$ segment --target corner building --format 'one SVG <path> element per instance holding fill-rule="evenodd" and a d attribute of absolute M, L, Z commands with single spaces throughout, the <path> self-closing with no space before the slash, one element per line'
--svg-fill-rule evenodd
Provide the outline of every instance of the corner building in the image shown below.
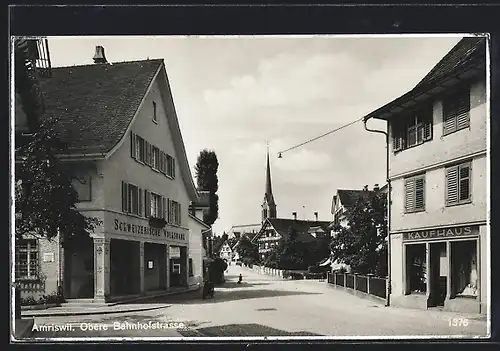
<path fill-rule="evenodd" d="M 110 64 L 102 61 L 92 65 L 54 68 L 52 78 L 42 82 L 41 87 L 46 96 L 46 113 L 59 117 L 58 131 L 62 140 L 68 143 L 68 154 L 60 156 L 75 178 L 73 182 L 79 198 L 78 208 L 84 215 L 99 218 L 102 222 L 88 240 L 66 240 L 61 247 L 62 232 L 54 243 L 27 237 L 18 246 L 16 261 L 16 280 L 21 283 L 22 296 L 33 296 L 61 291 L 67 299 L 92 299 L 98 301 L 109 301 L 123 296 L 140 295 L 188 285 L 189 245 L 188 210 L 190 202 L 196 202 L 198 198 L 188 163 L 163 60 L 145 60 Z"/>
<path fill-rule="evenodd" d="M 411 91 L 367 116 L 365 120 L 372 118 L 387 120 L 389 136 L 389 168 L 391 187 L 391 214 L 390 229 L 391 251 L 391 305 L 425 309 L 437 307 L 450 311 L 487 314 L 490 254 L 487 203 L 487 150 L 486 45 L 485 38 L 474 37 L 462 39 Z"/>

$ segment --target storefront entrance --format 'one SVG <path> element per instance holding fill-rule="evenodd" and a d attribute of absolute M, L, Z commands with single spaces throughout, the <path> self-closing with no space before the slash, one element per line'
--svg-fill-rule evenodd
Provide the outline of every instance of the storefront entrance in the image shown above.
<path fill-rule="evenodd" d="M 64 255 L 64 279 L 63 283 L 64 295 L 67 299 L 81 299 L 94 297 L 94 255 L 93 257 L 94 248 L 93 239 L 90 237 L 84 237 L 76 236 L 66 240 L 63 245 Z"/>
<path fill-rule="evenodd" d="M 429 277 L 429 288 L 428 307 L 444 306 L 447 292 L 447 280 L 449 277 L 449 264 L 447 255 L 446 244 L 445 242 L 429 243 L 429 260 L 430 264 L 429 269 L 430 276 Z"/>
<path fill-rule="evenodd" d="M 169 252 L 170 252 L 169 256 L 170 260 L 169 264 L 170 270 L 170 286 L 172 287 L 187 286 L 188 282 L 188 266 L 187 268 L 188 263 L 187 248 L 178 246 L 170 246 Z"/>
<path fill-rule="evenodd" d="M 167 286 L 167 280 L 166 271 L 167 267 L 166 254 L 166 245 L 150 243 L 144 243 L 144 285 L 145 291 L 166 290 Z"/>
<path fill-rule="evenodd" d="M 140 293 L 140 250 L 138 241 L 129 241 L 114 239 L 110 239 L 110 294 L 113 296 L 120 296 Z"/>

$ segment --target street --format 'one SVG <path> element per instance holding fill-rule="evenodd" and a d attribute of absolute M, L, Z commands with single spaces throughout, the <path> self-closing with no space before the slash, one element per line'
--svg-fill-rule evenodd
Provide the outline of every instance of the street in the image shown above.
<path fill-rule="evenodd" d="M 264 275 L 234 265 L 229 267 L 224 285 L 216 287 L 214 299 L 202 300 L 200 291 L 136 302 L 142 304 L 166 304 L 170 307 L 140 312 L 66 317 L 46 317 L 34 318 L 37 326 L 66 326 L 66 331 L 33 331 L 32 338 L 61 337 L 186 337 L 270 336 L 336 336 L 340 337 L 371 336 L 429 336 L 433 335 L 462 337 L 487 336 L 487 321 L 478 316 L 436 311 L 414 310 L 390 307 L 357 297 L 318 281 L 290 281 Z M 453 318 L 467 322 L 453 327 Z M 243 284 L 236 284 L 240 272 L 243 277 Z M 133 328 L 142 322 L 142 329 Z"/>

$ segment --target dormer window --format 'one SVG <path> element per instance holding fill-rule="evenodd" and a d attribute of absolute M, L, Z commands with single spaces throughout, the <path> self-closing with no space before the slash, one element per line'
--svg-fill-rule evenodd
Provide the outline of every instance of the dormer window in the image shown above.
<path fill-rule="evenodd" d="M 153 101 L 153 121 L 154 123 L 158 123 L 157 118 L 157 107 L 156 102 Z"/>

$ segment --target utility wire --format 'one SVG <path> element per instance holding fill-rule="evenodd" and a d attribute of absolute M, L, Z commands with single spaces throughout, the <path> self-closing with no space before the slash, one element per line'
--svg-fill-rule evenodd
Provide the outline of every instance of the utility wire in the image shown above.
<path fill-rule="evenodd" d="M 349 123 L 330 131 L 325 133 L 321 135 L 306 141 L 294 146 L 280 152 L 278 152 L 279 157 L 281 157 L 282 153 L 289 151 L 309 143 L 317 140 L 349 126 L 354 124 L 364 119 L 364 117 L 361 118 L 353 121 Z"/>

